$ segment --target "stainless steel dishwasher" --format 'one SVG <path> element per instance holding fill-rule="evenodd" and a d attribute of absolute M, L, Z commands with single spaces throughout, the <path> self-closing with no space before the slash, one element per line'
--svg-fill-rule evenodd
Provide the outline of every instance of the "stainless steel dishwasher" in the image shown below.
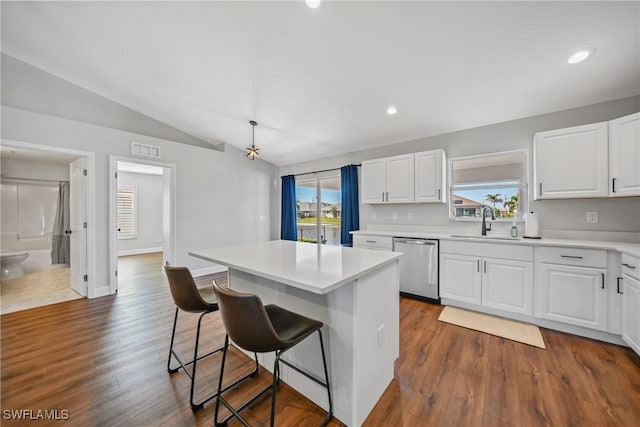
<path fill-rule="evenodd" d="M 411 297 L 439 302 L 438 276 L 439 240 L 395 237 L 393 240 L 393 250 L 397 252 L 402 252 L 403 254 L 399 261 L 399 283 L 401 295 Z"/>

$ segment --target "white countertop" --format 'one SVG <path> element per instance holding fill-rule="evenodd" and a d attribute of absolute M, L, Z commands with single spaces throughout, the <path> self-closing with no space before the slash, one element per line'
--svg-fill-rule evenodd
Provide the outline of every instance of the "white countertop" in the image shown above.
<path fill-rule="evenodd" d="M 325 294 L 398 259 L 401 254 L 392 252 L 380 252 L 354 248 L 277 240 L 272 241 L 225 247 L 196 250 L 190 251 L 189 255 L 224 265 L 231 268 L 318 294 Z"/>
<path fill-rule="evenodd" d="M 438 233 L 397 231 L 371 230 L 360 230 L 351 232 L 353 235 L 362 235 L 419 238 L 462 241 L 482 242 L 498 244 L 511 244 L 537 246 L 564 246 L 610 250 L 616 251 L 638 257 L 640 257 L 640 244 L 634 243 L 610 241 L 588 240 L 559 239 L 555 238 L 527 239 L 522 238 L 514 239 L 507 238 L 503 239 L 499 239 L 485 238 L 479 235 L 475 238 L 463 237 L 454 237 L 455 233 L 446 234 Z"/>

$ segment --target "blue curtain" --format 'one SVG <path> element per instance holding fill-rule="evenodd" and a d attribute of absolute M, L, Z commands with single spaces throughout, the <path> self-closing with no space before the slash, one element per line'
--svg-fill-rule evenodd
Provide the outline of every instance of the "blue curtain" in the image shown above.
<path fill-rule="evenodd" d="M 295 177 L 292 175 L 282 176 L 281 218 L 281 239 L 296 241 L 297 239 L 296 210 Z"/>
<path fill-rule="evenodd" d="M 359 208 L 358 183 L 357 166 L 353 165 L 349 165 L 341 168 L 341 232 L 341 244 L 344 246 L 352 246 L 353 239 L 350 231 L 359 230 Z"/>

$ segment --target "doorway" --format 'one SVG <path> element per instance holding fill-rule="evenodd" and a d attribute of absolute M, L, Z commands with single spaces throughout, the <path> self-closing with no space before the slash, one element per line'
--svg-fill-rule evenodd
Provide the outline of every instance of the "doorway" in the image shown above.
<path fill-rule="evenodd" d="M 110 219 L 110 245 L 112 280 L 111 284 L 112 292 L 137 292 L 130 284 L 139 283 L 149 269 L 159 269 L 167 261 L 173 264 L 175 241 L 175 206 L 174 199 L 175 177 L 175 165 L 143 159 L 111 156 L 110 163 L 111 176 Z"/>
<path fill-rule="evenodd" d="M 94 187 L 93 172 L 94 159 L 93 153 L 21 142 L 3 140 L 0 149 L 2 165 L 2 234 L 0 244 L 2 251 L 2 314 L 90 296 L 94 294 L 93 259 L 93 200 L 90 189 Z"/>

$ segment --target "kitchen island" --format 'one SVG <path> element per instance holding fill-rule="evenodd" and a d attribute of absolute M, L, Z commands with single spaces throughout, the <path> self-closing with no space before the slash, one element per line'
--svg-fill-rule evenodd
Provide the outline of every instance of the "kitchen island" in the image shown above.
<path fill-rule="evenodd" d="M 323 333 L 325 337 L 335 417 L 346 424 L 356 426 L 361 425 L 394 376 L 394 361 L 399 357 L 399 306 L 398 261 L 401 254 L 279 240 L 234 246 L 191 251 L 189 255 L 227 266 L 229 271 L 229 286 L 235 290 L 257 294 L 265 304 L 274 304 L 324 322 Z M 322 378 L 322 359 L 317 339 L 308 339 L 286 353 L 287 359 Z M 280 377 L 288 384 L 326 410 L 328 406 L 325 389 L 283 364 Z M 274 359 L 272 353 L 259 356 L 260 364 L 271 371 Z"/>

